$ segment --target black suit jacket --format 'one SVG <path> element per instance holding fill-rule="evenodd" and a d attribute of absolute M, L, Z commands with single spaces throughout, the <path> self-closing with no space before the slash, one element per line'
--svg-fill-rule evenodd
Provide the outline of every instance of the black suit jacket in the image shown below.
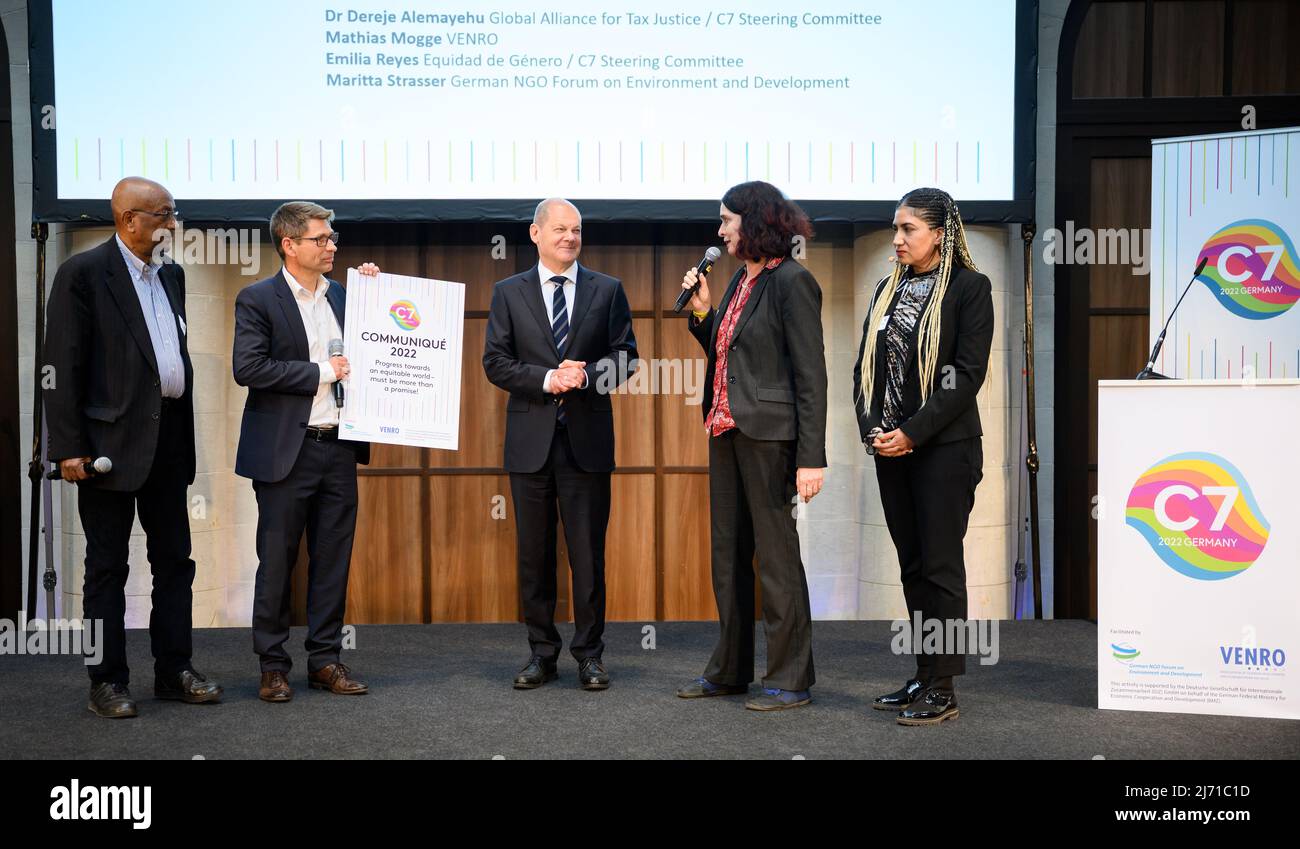
<path fill-rule="evenodd" d="M 983 435 L 977 404 L 977 393 L 986 376 L 994 328 L 994 312 L 989 279 L 983 274 L 963 268 L 954 270 L 942 303 L 938 364 L 929 396 L 923 406 L 920 401 L 919 359 L 917 353 L 918 321 L 911 338 L 911 352 L 904 389 L 904 407 L 917 410 L 899 427 L 918 447 L 930 443 L 939 444 Z M 868 328 L 864 321 L 863 336 L 853 374 L 853 396 L 861 435 L 864 440 L 872 428 L 880 425 L 886 374 L 886 346 L 883 330 Z M 877 332 L 877 350 L 873 382 L 873 396 L 869 404 L 862 398 L 861 369 L 868 332 Z M 872 302 L 880 296 L 887 279 L 877 283 Z M 951 384 L 945 388 L 945 368 L 950 366 Z M 897 293 L 888 312 L 892 314 L 898 298 Z"/>
<path fill-rule="evenodd" d="M 494 385 L 509 392 L 504 463 L 508 472 L 527 473 L 539 471 L 547 461 L 555 429 L 558 399 L 562 397 L 575 460 L 587 472 L 606 472 L 614 470 L 614 427 L 610 393 L 634 372 L 637 353 L 630 308 L 620 280 L 578 265 L 567 347 L 562 357 L 557 349 L 542 294 L 537 266 L 494 284 L 483 359 L 486 376 Z M 543 391 L 544 374 L 565 359 L 587 362 L 587 386 L 556 396 Z"/>
<path fill-rule="evenodd" d="M 738 321 L 728 353 L 728 380 L 727 395 L 732 415 L 741 433 L 755 440 L 796 440 L 796 465 L 800 468 L 826 468 L 825 437 L 827 409 L 827 382 L 821 318 L 821 289 L 811 273 L 792 258 L 786 258 L 778 267 L 761 271 Z M 721 320 L 747 271 L 743 265 L 732 278 L 719 306 L 699 322 L 691 315 L 688 328 L 706 351 L 707 364 L 703 413 L 706 422 L 713 405 L 713 386 L 716 367 L 716 340 Z"/>
<path fill-rule="evenodd" d="M 70 258 L 57 270 L 48 305 L 45 363 L 54 368 L 51 385 L 43 393 L 49 431 L 48 458 L 54 461 L 79 457 L 107 457 L 115 464 L 112 473 L 84 481 L 81 485 L 116 491 L 132 492 L 142 487 L 155 460 L 161 411 L 161 383 L 151 338 L 129 271 L 114 236 L 99 246 Z M 193 419 L 193 373 L 185 334 L 178 320 L 176 327 L 184 369 L 185 388 L 176 413 L 183 421 L 187 433 L 183 455 L 160 460 L 180 464 L 186 480 L 192 484 L 195 471 Z M 158 273 L 175 317 L 185 318 L 184 272 L 178 264 L 166 263 Z"/>
<path fill-rule="evenodd" d="M 320 385 L 320 368 L 310 360 L 309 346 L 301 315 L 283 271 L 242 289 L 236 300 L 232 367 L 236 383 L 249 389 L 242 420 L 235 470 L 235 474 L 271 484 L 287 478 L 302 448 L 314 398 Z M 328 280 L 326 297 L 342 330 L 345 316 L 345 289 L 336 281 Z M 369 442 L 343 441 L 355 450 L 359 463 L 369 463 Z"/>

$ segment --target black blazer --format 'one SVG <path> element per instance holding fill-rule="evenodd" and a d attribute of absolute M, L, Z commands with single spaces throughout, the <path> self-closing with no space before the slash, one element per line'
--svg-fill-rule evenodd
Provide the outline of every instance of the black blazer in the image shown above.
<path fill-rule="evenodd" d="M 587 472 L 609 472 L 615 468 L 612 402 L 607 393 L 624 382 L 634 370 L 637 353 L 630 308 L 620 280 L 579 266 L 566 350 L 562 358 L 556 347 L 536 265 L 528 270 L 494 284 L 482 363 L 489 382 L 508 392 L 504 462 L 507 472 L 528 473 L 539 471 L 547 461 L 556 425 L 558 398 L 542 390 L 545 373 L 566 359 L 586 362 L 587 386 L 563 394 L 571 447 L 577 464 Z"/>
<path fill-rule="evenodd" d="M 899 427 L 918 447 L 930 443 L 939 444 L 983 435 L 977 404 L 977 393 L 985 378 L 994 329 L 994 313 L 990 282 L 986 275 L 963 268 L 954 270 L 941 305 L 941 322 L 937 369 L 928 399 L 921 406 L 918 346 L 919 318 L 911 337 L 911 352 L 904 389 L 905 406 L 918 410 Z M 863 398 L 860 372 L 863 361 L 871 311 L 869 307 L 853 376 L 853 395 L 861 438 L 865 440 L 870 430 L 880 425 L 886 376 L 886 346 L 883 330 L 877 330 L 877 349 L 872 397 L 869 406 Z M 873 305 L 887 283 L 887 278 L 876 285 L 872 300 Z M 951 387 L 944 387 L 945 366 L 951 366 Z M 898 299 L 897 293 L 888 311 L 891 316 Z"/>
<path fill-rule="evenodd" d="M 242 420 L 235 470 L 237 475 L 272 484 L 288 476 L 302 448 L 314 398 L 320 385 L 320 368 L 310 360 L 309 346 L 300 311 L 282 270 L 271 277 L 245 287 L 236 298 L 232 367 L 236 383 L 249 389 Z M 345 316 L 345 289 L 336 281 L 328 280 L 326 297 L 342 330 Z M 369 463 L 370 443 L 342 440 L 355 451 L 359 463 Z"/>
<path fill-rule="evenodd" d="M 131 492 L 142 488 L 155 461 L 161 410 L 161 383 L 151 338 L 129 271 L 114 236 L 97 247 L 71 257 L 60 266 L 52 286 L 48 307 L 45 364 L 54 368 L 49 387 L 43 391 L 49 433 L 48 458 L 54 461 L 79 457 L 108 457 L 114 464 L 112 473 L 84 481 L 80 485 L 115 491 Z M 184 368 L 185 390 L 178 403 L 177 416 L 183 421 L 186 434 L 182 455 L 158 460 L 179 464 L 186 480 L 192 484 L 195 472 L 193 417 L 193 373 L 185 333 L 179 320 L 175 326 Z M 174 315 L 185 318 L 185 275 L 179 265 L 167 262 L 158 273 Z"/>
<path fill-rule="evenodd" d="M 757 278 L 737 324 L 728 355 L 728 395 L 730 410 L 740 432 L 755 440 L 796 440 L 796 466 L 800 468 L 826 468 L 825 437 L 827 410 L 827 382 L 821 318 L 821 290 L 812 273 L 790 257 L 774 269 L 764 269 Z M 747 271 L 743 265 L 733 276 L 719 306 L 699 322 L 691 315 L 688 328 L 705 350 L 707 361 L 703 414 L 706 421 L 713 404 L 713 386 L 716 367 L 716 338 L 721 320 Z"/>

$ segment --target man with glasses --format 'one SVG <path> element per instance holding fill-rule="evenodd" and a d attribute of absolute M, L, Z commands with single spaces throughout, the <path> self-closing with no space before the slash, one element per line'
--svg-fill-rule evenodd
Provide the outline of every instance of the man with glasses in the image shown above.
<path fill-rule="evenodd" d="M 131 530 L 137 514 L 144 531 L 153 583 L 149 632 L 154 663 L 155 698 L 195 703 L 218 702 L 223 689 L 192 667 L 192 583 L 195 576 L 186 491 L 195 476 L 193 374 L 187 347 L 184 273 L 178 264 L 162 263 L 161 247 L 176 224 L 174 197 L 158 182 L 126 177 L 112 190 L 111 205 L 116 234 L 100 246 L 67 259 L 56 275 L 49 302 L 45 362 L 49 370 L 43 396 L 48 422 L 48 458 L 57 463 L 63 479 L 78 484 L 78 509 L 86 544 L 82 615 L 104 645 L 100 663 L 88 666 L 91 683 L 89 709 L 102 718 L 134 718 L 139 710 L 130 693 L 125 641 L 125 598 Z M 112 471 L 97 476 L 88 465 L 101 456 L 112 461 Z"/>
<path fill-rule="evenodd" d="M 268 702 L 287 702 L 293 697 L 287 676 L 293 663 L 284 645 L 289 635 L 291 575 L 305 529 L 309 556 L 306 644 L 310 687 L 342 695 L 363 695 L 369 690 L 340 660 L 347 587 L 357 511 L 357 463 L 369 463 L 369 443 L 341 440 L 334 383 L 347 380 L 351 370 L 346 356 L 331 354 L 331 343 L 343 339 L 345 289 L 325 275 L 332 270 L 338 237 L 332 229 L 333 212 L 311 202 L 289 202 L 277 208 L 270 220 L 271 235 L 284 264 L 280 273 L 244 288 L 236 298 L 233 367 L 235 382 L 248 388 L 235 467 L 236 474 L 252 479 L 259 511 L 256 539 L 258 557 L 252 625 L 261 671 L 259 697 Z M 368 263 L 359 268 L 362 274 L 379 274 L 379 268 Z"/>

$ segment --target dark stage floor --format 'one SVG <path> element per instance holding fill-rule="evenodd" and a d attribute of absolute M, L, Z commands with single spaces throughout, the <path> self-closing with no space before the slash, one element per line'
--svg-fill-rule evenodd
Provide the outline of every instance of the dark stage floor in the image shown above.
<path fill-rule="evenodd" d="M 86 708 L 88 681 L 79 657 L 0 656 L 0 758 L 371 758 L 864 758 L 1216 758 L 1249 759 L 1300 758 L 1300 722 L 1096 710 L 1095 626 L 1085 621 L 1002 622 L 1000 661 L 991 667 L 970 663 L 970 674 L 957 680 L 961 717 L 933 728 L 906 728 L 867 706 L 871 696 L 899 687 L 910 671 L 909 660 L 891 655 L 889 622 L 816 622 L 813 632 L 818 680 L 810 707 L 767 714 L 744 710 L 742 697 L 684 701 L 673 690 L 702 671 L 717 632 L 716 623 L 658 623 L 655 650 L 642 650 L 642 624 L 620 623 L 608 627 L 605 659 L 614 682 L 608 692 L 579 691 L 573 659 L 563 656 L 559 680 L 534 691 L 514 691 L 510 680 L 528 656 L 523 625 L 358 626 L 355 648 L 343 658 L 373 690 L 367 697 L 341 697 L 307 689 L 302 629 L 295 629 L 290 645 L 298 664 L 291 676 L 296 698 L 288 704 L 268 705 L 257 699 L 257 666 L 247 629 L 214 629 L 195 632 L 195 666 L 225 686 L 225 700 L 220 705 L 196 706 L 152 701 L 152 668 L 146 631 L 128 634 L 139 718 L 112 722 L 94 717 Z"/>

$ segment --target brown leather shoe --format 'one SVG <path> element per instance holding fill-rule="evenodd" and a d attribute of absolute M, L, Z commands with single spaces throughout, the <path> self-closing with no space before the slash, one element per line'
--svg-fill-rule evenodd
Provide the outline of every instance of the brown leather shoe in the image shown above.
<path fill-rule="evenodd" d="M 276 671 L 262 672 L 259 693 L 259 698 L 264 701 L 271 702 L 289 702 L 292 698 L 292 691 L 284 672 Z"/>
<path fill-rule="evenodd" d="M 359 695 L 368 693 L 368 686 L 361 682 L 350 677 L 351 671 L 346 665 L 336 662 L 309 674 L 309 685 L 311 689 L 319 689 L 342 695 Z"/>

